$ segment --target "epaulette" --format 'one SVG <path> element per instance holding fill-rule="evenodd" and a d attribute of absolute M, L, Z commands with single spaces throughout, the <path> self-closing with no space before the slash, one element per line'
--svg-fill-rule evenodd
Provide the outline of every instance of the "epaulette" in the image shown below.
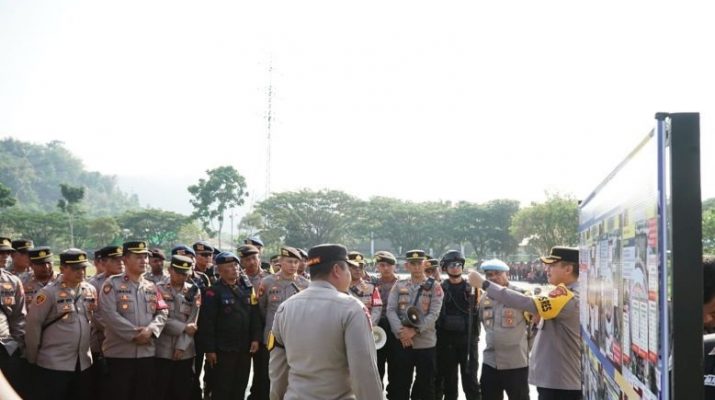
<path fill-rule="evenodd" d="M 242 273 L 240 274 L 240 278 L 243 284 L 246 288 L 252 288 L 253 286 L 250 281 L 250 280 L 247 275 L 246 275 Z"/>

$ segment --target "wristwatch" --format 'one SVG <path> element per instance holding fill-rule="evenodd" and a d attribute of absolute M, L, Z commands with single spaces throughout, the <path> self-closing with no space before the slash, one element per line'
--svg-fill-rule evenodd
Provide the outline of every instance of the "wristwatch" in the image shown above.
<path fill-rule="evenodd" d="M 487 280 L 485 280 L 482 284 L 482 289 L 484 290 L 488 290 L 486 289 L 490 286 L 491 282 Z"/>

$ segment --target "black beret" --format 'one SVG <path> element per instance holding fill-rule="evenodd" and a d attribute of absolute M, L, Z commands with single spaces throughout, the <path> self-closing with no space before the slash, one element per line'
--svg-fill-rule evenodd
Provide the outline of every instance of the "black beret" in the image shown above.
<path fill-rule="evenodd" d="M 161 249 L 157 248 L 154 248 L 150 250 L 150 257 L 155 258 L 160 258 L 162 261 L 167 259 L 164 253 Z"/>
<path fill-rule="evenodd" d="M 203 252 L 212 252 L 213 254 L 214 249 L 211 245 L 204 241 L 200 241 L 195 243 L 194 243 L 192 247 L 193 249 L 196 253 Z"/>
<path fill-rule="evenodd" d="M 280 253 L 281 257 L 288 257 L 295 258 L 301 260 L 302 256 L 299 251 L 295 248 L 294 247 L 284 246 L 283 248 L 282 246 Z"/>
<path fill-rule="evenodd" d="M 182 244 L 180 244 L 171 249 L 171 255 L 191 255 L 195 257 L 197 255 L 196 254 L 192 248 Z"/>
<path fill-rule="evenodd" d="M 247 244 L 240 246 L 237 250 L 237 251 L 241 257 L 245 257 L 256 254 L 260 253 L 260 252 L 256 247 L 252 245 Z"/>
<path fill-rule="evenodd" d="M 250 237 L 244 240 L 244 244 L 250 244 L 255 246 L 264 247 L 264 244 L 259 238 L 255 237 Z"/>
<path fill-rule="evenodd" d="M 223 252 L 216 256 L 215 261 L 216 264 L 223 264 L 233 262 L 239 262 L 239 259 L 234 253 L 230 252 Z"/>

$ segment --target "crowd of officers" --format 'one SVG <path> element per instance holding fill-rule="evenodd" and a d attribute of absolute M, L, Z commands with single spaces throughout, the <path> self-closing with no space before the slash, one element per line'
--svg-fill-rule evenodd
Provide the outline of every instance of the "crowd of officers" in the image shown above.
<path fill-rule="evenodd" d="M 278 399 L 286 395 L 270 383 L 285 365 L 273 361 L 271 353 L 277 343 L 274 333 L 281 304 L 311 285 L 308 251 L 286 246 L 268 263 L 261 263 L 262 241 L 250 237 L 235 253 L 219 251 L 205 241 L 175 246 L 168 258 L 160 249 L 150 249 L 145 241 L 129 241 L 120 246 L 107 246 L 93 253 L 97 274 L 88 279 L 85 275 L 91 259 L 82 249 L 68 249 L 59 254 L 60 274 L 52 269 L 55 255 L 49 247 L 34 247 L 31 240 L 0 238 L 0 344 L 0 369 L 23 399 L 244 399 L 252 369 L 249 400 Z M 543 319 L 555 319 L 565 304 L 551 304 L 555 296 L 533 298 L 508 282 L 509 266 L 498 260 L 483 261 L 481 268 L 494 284 L 490 291 L 481 274 L 464 279 L 464 256 L 458 251 L 448 251 L 438 261 L 419 249 L 405 253 L 405 266 L 411 277 L 399 280 L 395 273 L 397 258 L 388 251 L 379 251 L 372 257 L 379 276 L 365 273 L 366 258 L 358 252 L 347 253 L 351 282 L 345 292 L 360 301 L 377 341 L 384 334 L 384 345 L 370 358 L 379 378 L 380 391 L 389 399 L 406 400 L 458 399 L 458 373 L 466 399 L 501 399 L 504 391 L 512 399 L 529 399 L 528 379 L 549 372 L 529 370 L 529 352 L 537 324 L 543 329 Z M 320 354 L 327 349 L 296 346 L 314 366 L 331 361 Z M 486 331 L 486 348 L 483 353 L 481 383 L 477 376 L 480 326 Z M 545 388 L 572 390 L 572 383 L 549 376 Z M 543 261 L 573 258 L 573 249 L 561 248 Z M 571 359 L 572 354 L 554 344 L 541 357 L 557 353 Z M 566 291 L 571 314 L 576 304 L 571 286 Z M 290 352 L 289 343 L 282 332 L 281 351 Z M 341 382 L 328 382 L 325 391 Z M 324 370 L 341 367 L 325 364 Z M 495 288 L 513 289 L 508 294 Z"/>

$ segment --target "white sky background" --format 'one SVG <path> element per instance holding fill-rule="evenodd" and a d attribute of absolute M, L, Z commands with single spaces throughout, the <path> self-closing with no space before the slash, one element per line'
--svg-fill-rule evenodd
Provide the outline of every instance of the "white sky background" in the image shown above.
<path fill-rule="evenodd" d="M 365 199 L 376 194 L 414 200 L 466 200 L 480 202 L 496 198 L 513 198 L 525 202 L 544 199 L 545 189 L 585 197 L 654 125 L 653 116 L 656 111 L 701 112 L 703 198 L 715 196 L 712 121 L 715 110 L 715 25 L 711 3 L 610 1 L 586 3 L 567 1 L 433 2 L 325 2 L 35 1 L 0 0 L 0 137 L 11 136 L 32 142 L 62 141 L 91 168 L 132 183 L 124 189 L 138 191 L 142 181 L 151 182 L 154 194 L 139 193 L 143 203 L 189 213 L 187 187 L 211 168 L 231 163 L 246 177 L 253 201 L 263 199 L 265 184 L 268 64 L 273 63 L 272 191 L 329 188 L 343 190 Z"/>

